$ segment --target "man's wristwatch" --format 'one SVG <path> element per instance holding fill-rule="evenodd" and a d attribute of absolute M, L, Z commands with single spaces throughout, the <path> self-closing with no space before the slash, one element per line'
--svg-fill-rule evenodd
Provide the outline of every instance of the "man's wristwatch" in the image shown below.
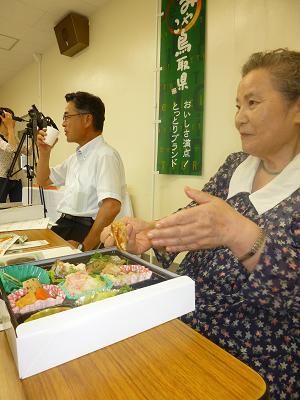
<path fill-rule="evenodd" d="M 84 247 L 83 243 L 79 243 L 79 245 L 77 247 L 78 250 L 83 251 L 84 251 Z"/>

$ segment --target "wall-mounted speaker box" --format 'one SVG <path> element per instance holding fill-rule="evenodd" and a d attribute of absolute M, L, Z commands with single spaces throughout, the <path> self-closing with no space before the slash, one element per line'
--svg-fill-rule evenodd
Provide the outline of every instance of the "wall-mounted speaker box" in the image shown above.
<path fill-rule="evenodd" d="M 89 45 L 89 21 L 87 17 L 74 13 L 70 13 L 55 26 L 54 29 L 61 54 L 71 57 L 79 52 L 85 48 Z"/>

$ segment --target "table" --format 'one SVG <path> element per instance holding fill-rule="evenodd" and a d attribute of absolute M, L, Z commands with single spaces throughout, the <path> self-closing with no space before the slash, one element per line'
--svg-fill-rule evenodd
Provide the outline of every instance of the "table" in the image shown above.
<path fill-rule="evenodd" d="M 27 252 L 32 251 L 36 249 L 42 249 L 40 250 L 47 249 L 57 247 L 62 247 L 67 246 L 72 247 L 70 244 L 51 230 L 49 229 L 36 229 L 32 230 L 27 230 L 15 231 L 13 232 L 19 235 L 25 235 L 28 237 L 28 241 L 43 240 L 47 240 L 49 244 L 33 248 L 27 248 L 22 250 L 23 252 Z"/>
<path fill-rule="evenodd" d="M 262 398 L 266 389 L 265 384 L 261 377 L 248 367 L 178 320 L 174 320 L 133 337 L 34 376 L 19 382 L 3 331 L 0 335 L 0 390 L 6 390 L 6 397 L 0 397 L 4 399 L 15 400 L 23 399 L 34 400 L 72 400 L 91 400 L 102 399 L 130 400 L 147 399 L 151 400 L 190 399 L 241 399 L 246 400 Z"/>
<path fill-rule="evenodd" d="M 43 238 L 47 240 L 48 244 L 34 247 L 23 248 L 12 253 L 7 253 L 3 256 L 0 257 L 0 265 L 9 265 L 18 263 L 31 262 L 42 260 L 46 258 L 54 258 L 80 252 L 63 239 L 55 234 L 54 232 L 48 229 L 42 229 L 38 230 L 31 230 L 13 231 L 20 235 L 27 235 L 29 241 L 41 240 Z"/>
<path fill-rule="evenodd" d="M 0 399 L 19 400 L 83 400 L 133 400 L 146 399 L 153 400 L 188 399 L 211 399 L 226 400 L 237 399 L 250 400 L 264 398 L 266 386 L 262 378 L 253 370 L 180 321 L 174 320 L 127 339 L 44 372 L 20 381 L 6 339 L 4 332 L 0 332 Z M 55 237 L 48 232 L 39 232 L 35 231 L 35 235 L 40 235 L 38 239 L 46 239 L 53 238 L 55 244 Z"/>

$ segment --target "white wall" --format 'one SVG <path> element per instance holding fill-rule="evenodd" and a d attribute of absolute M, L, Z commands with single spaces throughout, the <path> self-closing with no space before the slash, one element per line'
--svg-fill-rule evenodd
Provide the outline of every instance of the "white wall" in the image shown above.
<path fill-rule="evenodd" d="M 118 149 L 124 161 L 129 189 L 132 196 L 136 215 L 147 219 L 151 217 L 151 193 L 153 161 L 154 114 L 156 35 L 156 0 L 109 0 L 90 20 L 90 44 L 88 48 L 71 58 L 60 55 L 57 44 L 44 53 L 42 60 L 42 111 L 60 124 L 65 104 L 64 96 L 68 91 L 85 90 L 100 96 L 107 106 L 104 136 L 108 142 Z M 155 205 L 155 218 L 168 214 L 188 202 L 182 190 L 186 184 L 200 189 L 231 151 L 240 150 L 240 143 L 234 125 L 236 87 L 239 80 L 241 66 L 252 52 L 270 48 L 285 47 L 299 51 L 300 23 L 300 0 L 207 0 L 206 80 L 203 177 L 156 176 Z M 0 93 L 1 103 L 11 107 L 20 115 L 24 114 L 33 103 L 39 105 L 38 64 L 34 62 L 2 87 Z M 68 144 L 62 137 L 52 154 L 51 164 L 58 163 L 74 150 L 75 146 Z"/>

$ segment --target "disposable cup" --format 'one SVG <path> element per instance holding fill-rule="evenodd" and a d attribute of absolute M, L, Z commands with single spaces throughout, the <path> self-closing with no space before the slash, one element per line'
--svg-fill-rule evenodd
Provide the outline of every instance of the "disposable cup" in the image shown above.
<path fill-rule="evenodd" d="M 44 141 L 44 143 L 50 146 L 53 146 L 59 134 L 59 131 L 53 127 L 51 126 L 47 126 L 46 135 Z"/>

